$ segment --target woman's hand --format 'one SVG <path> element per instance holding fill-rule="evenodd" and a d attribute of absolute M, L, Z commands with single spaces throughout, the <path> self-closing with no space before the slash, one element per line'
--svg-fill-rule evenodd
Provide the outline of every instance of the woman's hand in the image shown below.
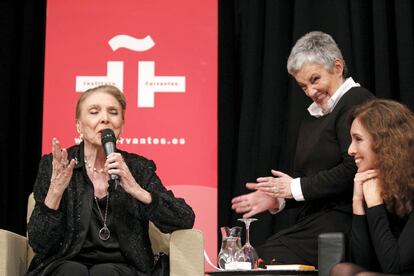
<path fill-rule="evenodd" d="M 365 197 L 363 197 L 362 187 L 363 183 L 370 179 L 377 177 L 378 174 L 376 170 L 367 170 L 367 171 L 356 173 L 354 179 L 354 192 L 353 197 L 356 199 L 361 200 Z"/>
<path fill-rule="evenodd" d="M 232 209 L 237 213 L 243 213 L 243 218 L 248 218 L 265 211 L 273 209 L 275 210 L 279 209 L 279 203 L 278 199 L 271 196 L 259 190 L 254 191 L 254 192 L 236 197 L 232 199 Z M 255 189 L 256 183 L 247 183 L 246 186 L 249 189 Z"/>
<path fill-rule="evenodd" d="M 76 165 L 77 161 L 73 158 L 69 163 L 68 158 L 67 150 L 61 148 L 60 143 L 56 138 L 52 138 L 52 153 L 53 157 L 52 164 L 52 174 L 49 189 L 45 199 L 45 205 L 52 209 L 57 210 L 60 204 L 61 197 L 69 184 L 71 178 L 73 173 L 74 166 Z"/>
<path fill-rule="evenodd" d="M 257 178 L 257 182 L 256 189 L 266 194 L 271 197 L 278 198 L 294 198 L 291 191 L 291 187 L 292 177 L 282 172 L 274 170 L 270 170 L 273 176 L 265 177 L 261 177 Z"/>
<path fill-rule="evenodd" d="M 365 213 L 364 206 L 363 204 L 365 199 L 364 198 L 363 187 L 364 183 L 376 177 L 377 177 L 377 171 L 375 170 L 367 170 L 367 171 L 356 173 L 354 180 L 353 202 L 353 213 L 359 215 L 364 215 Z"/>
<path fill-rule="evenodd" d="M 377 178 L 372 178 L 366 181 L 365 181 L 362 187 L 363 189 L 363 194 L 368 208 L 379 205 L 384 203 L 383 199 L 381 195 L 381 188 L 379 184 L 379 179 Z"/>
<path fill-rule="evenodd" d="M 140 186 L 132 175 L 128 167 L 120 153 L 115 152 L 108 155 L 105 164 L 105 171 L 109 174 L 117 174 L 120 178 L 120 185 L 125 191 L 138 200 L 146 204 L 152 203 L 152 198 L 151 194 Z"/>

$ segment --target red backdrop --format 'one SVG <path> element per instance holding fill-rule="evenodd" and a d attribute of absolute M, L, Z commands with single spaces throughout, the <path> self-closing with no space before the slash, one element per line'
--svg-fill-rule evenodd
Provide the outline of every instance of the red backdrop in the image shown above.
<path fill-rule="evenodd" d="M 65 148 L 76 143 L 75 107 L 79 94 L 88 88 L 102 84 L 112 84 L 118 86 L 124 93 L 127 100 L 126 123 L 118 147 L 127 151 L 137 153 L 155 161 L 158 168 L 157 172 L 165 186 L 173 190 L 177 196 L 185 198 L 195 211 L 196 215 L 195 227 L 204 231 L 205 247 L 211 258 L 215 260 L 217 239 L 217 108 L 217 1 L 173 0 L 121 0 L 117 1 L 87 0 L 54 0 L 48 2 L 47 15 L 44 105 L 43 153 L 50 152 L 52 138 L 57 137 Z"/>

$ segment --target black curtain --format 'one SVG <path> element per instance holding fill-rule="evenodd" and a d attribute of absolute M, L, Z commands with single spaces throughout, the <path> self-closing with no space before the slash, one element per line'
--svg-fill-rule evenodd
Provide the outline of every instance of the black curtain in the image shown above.
<path fill-rule="evenodd" d="M 2 117 L 0 125 L 0 198 L 0 228 L 24 234 L 26 230 L 26 218 L 27 198 L 32 189 L 37 171 L 37 165 L 41 156 L 42 115 L 43 93 L 43 75 L 46 2 L 42 0 L 38 1 L 26 1 L 4 0 L 0 2 L 0 81 L 2 88 L 1 97 Z"/>
<path fill-rule="evenodd" d="M 219 206 L 218 210 L 219 226 L 229 225 L 243 225 L 235 220 L 241 216 L 231 211 L 230 198 L 248 192 L 243 185 L 249 181 L 253 181 L 259 176 L 269 176 L 271 168 L 291 173 L 297 133 L 300 121 L 310 102 L 288 74 L 286 68 L 286 63 L 291 48 L 298 38 L 310 31 L 319 30 L 331 34 L 342 51 L 350 73 L 354 80 L 370 90 L 379 97 L 395 99 L 407 104 L 410 108 L 414 109 L 414 31 L 413 27 L 414 2 L 410 0 L 273 0 L 221 0 L 219 4 L 219 166 Z M 258 245 L 272 234 L 292 224 L 296 210 L 292 210 L 273 216 L 268 213 L 258 215 L 259 221 L 252 224 L 251 231 L 252 245 Z"/>
<path fill-rule="evenodd" d="M 312 30 L 319 30 L 330 33 L 340 46 L 348 66 L 350 74 L 358 82 L 380 97 L 396 99 L 414 109 L 414 94 L 410 91 L 413 86 L 414 66 L 414 39 L 413 20 L 414 8 L 411 0 L 219 0 L 219 135 L 219 196 L 218 226 L 242 225 L 235 220 L 240 217 L 231 210 L 230 198 L 247 192 L 243 183 L 255 180 L 258 176 L 269 175 L 271 167 L 291 173 L 298 125 L 310 102 L 286 72 L 286 63 L 290 49 L 299 37 Z M 44 54 L 46 0 L 30 1 L 3 0 L 0 4 L 0 79 L 3 89 L 3 116 L 0 135 L 1 167 L 0 197 L 0 228 L 7 229 L 21 234 L 25 234 L 26 199 L 32 189 L 41 153 Z M 273 233 L 291 224 L 294 211 L 272 216 L 266 213 L 258 216 L 259 220 L 252 225 L 252 242 L 254 246 Z"/>

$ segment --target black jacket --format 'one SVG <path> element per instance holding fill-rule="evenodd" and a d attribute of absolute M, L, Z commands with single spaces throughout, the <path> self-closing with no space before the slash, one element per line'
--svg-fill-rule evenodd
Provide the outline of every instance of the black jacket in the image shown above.
<path fill-rule="evenodd" d="M 50 209 L 43 204 L 49 187 L 52 171 L 52 154 L 45 155 L 40 162 L 37 178 L 34 187 L 34 196 L 36 204 L 28 225 L 28 232 L 29 242 L 36 254 L 31 263 L 27 275 L 39 275 L 60 260 L 68 259 L 79 253 L 85 238 L 87 227 L 81 218 L 90 212 L 93 196 L 87 192 L 86 185 L 91 185 L 85 170 L 83 155 L 83 144 L 68 149 L 68 159 L 76 158 L 79 162 L 75 167 L 68 187 L 64 193 L 58 210 Z M 183 199 L 175 198 L 172 192 L 167 190 L 162 184 L 155 172 L 156 168 L 154 162 L 136 154 L 119 151 L 122 155 L 132 174 L 139 184 L 152 195 L 152 203 L 147 205 L 133 198 L 120 187 L 116 189 L 109 188 L 113 213 L 114 229 L 117 235 L 121 250 L 124 256 L 136 270 L 146 273 L 150 272 L 153 266 L 153 254 L 148 233 L 148 224 L 151 220 L 161 231 L 167 233 L 179 229 L 192 228 L 195 216 L 191 207 L 187 205 Z"/>

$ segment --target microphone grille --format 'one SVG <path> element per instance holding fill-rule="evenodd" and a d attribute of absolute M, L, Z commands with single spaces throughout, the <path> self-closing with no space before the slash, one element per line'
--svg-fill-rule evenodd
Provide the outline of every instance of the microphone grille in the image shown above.
<path fill-rule="evenodd" d="M 112 129 L 108 128 L 107 129 L 103 129 L 101 135 L 101 141 L 103 145 L 107 143 L 108 142 L 113 142 L 115 145 L 116 141 L 115 135 Z"/>

